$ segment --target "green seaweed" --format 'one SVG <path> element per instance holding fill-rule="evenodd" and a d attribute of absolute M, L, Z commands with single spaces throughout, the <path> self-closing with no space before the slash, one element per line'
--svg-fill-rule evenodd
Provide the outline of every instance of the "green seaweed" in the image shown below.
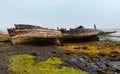
<path fill-rule="evenodd" d="M 4 43 L 2 42 L 0 42 L 0 45 L 4 45 Z"/>
<path fill-rule="evenodd" d="M 40 62 L 36 63 L 35 64 L 34 57 L 34 56 L 27 54 L 21 54 L 17 55 L 13 55 L 9 57 L 8 56 L 10 63 L 8 67 L 9 67 L 9 70 L 13 71 L 17 74 L 88 74 L 88 73 L 83 71 L 72 68 L 64 67 L 60 68 L 60 69 L 55 66 L 59 66 L 58 65 L 63 63 L 61 59 L 56 57 L 50 58 L 49 58 L 45 61 Z"/>

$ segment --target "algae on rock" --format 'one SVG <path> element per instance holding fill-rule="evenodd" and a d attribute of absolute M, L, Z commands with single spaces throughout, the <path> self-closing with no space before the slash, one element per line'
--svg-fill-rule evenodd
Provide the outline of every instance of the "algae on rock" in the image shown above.
<path fill-rule="evenodd" d="M 77 53 L 83 53 L 90 56 L 108 56 L 106 57 L 111 56 L 109 57 L 114 56 L 120 56 L 120 46 L 117 46 L 120 44 L 113 42 L 112 42 L 105 40 L 106 41 L 102 41 L 90 42 L 78 44 L 72 44 L 74 43 L 70 44 L 66 44 L 62 46 L 58 46 L 56 47 L 61 49 L 73 51 Z"/>
<path fill-rule="evenodd" d="M 61 64 L 63 63 L 61 59 L 56 57 L 49 58 L 45 61 L 40 62 L 36 63 L 34 60 L 34 56 L 27 54 L 21 54 L 17 55 L 13 55 L 9 57 L 8 58 L 10 62 L 9 66 L 9 70 L 13 71 L 18 74 L 88 74 L 88 73 L 83 71 L 72 68 L 65 67 L 59 68 L 56 67 L 56 66 Z"/>

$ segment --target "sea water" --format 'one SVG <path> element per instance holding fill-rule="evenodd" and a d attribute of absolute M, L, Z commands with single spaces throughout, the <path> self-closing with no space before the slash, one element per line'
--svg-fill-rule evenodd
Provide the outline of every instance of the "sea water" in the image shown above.
<path fill-rule="evenodd" d="M 102 40 L 107 40 L 116 41 L 120 42 L 120 29 L 105 29 L 102 31 L 109 32 L 116 31 L 116 33 L 106 34 L 108 35 L 100 36 L 101 41 Z"/>

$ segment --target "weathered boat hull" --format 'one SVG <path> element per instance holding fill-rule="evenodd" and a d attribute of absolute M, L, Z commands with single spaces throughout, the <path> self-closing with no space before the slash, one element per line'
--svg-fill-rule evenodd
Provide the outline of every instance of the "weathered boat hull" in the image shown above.
<path fill-rule="evenodd" d="M 97 38 L 98 32 L 96 32 L 92 33 L 94 32 L 90 33 L 81 34 L 69 35 L 64 35 L 63 38 L 62 37 L 60 41 L 64 43 L 69 42 L 73 42 L 71 43 L 76 42 L 81 42 L 94 41 L 99 40 L 98 36 Z"/>
<path fill-rule="evenodd" d="M 22 25 L 15 25 L 15 28 L 9 29 L 8 28 L 9 35 L 10 33 L 11 40 L 13 44 L 21 44 L 33 42 L 37 41 L 41 41 L 40 42 L 45 40 L 46 41 L 52 41 L 50 42 L 60 44 L 60 42 L 66 42 L 66 41 L 70 42 L 75 40 L 79 41 L 87 39 L 91 39 L 95 37 L 100 33 L 98 32 L 93 29 L 86 29 L 82 28 L 78 29 L 80 28 L 68 30 L 63 32 L 59 30 L 47 29 L 43 28 L 36 26 L 38 27 L 29 25 L 28 26 L 24 25 L 20 26 Z"/>
<path fill-rule="evenodd" d="M 47 40 L 45 39 L 51 40 L 49 39 L 53 40 L 61 37 L 61 32 L 57 31 L 49 30 L 44 30 L 44 31 L 40 29 L 32 29 L 30 30 L 29 28 L 29 33 L 28 30 L 27 30 L 23 32 L 27 32 L 27 33 L 23 34 L 19 34 L 15 36 L 11 37 L 11 40 L 13 44 L 21 44 L 30 42 L 38 40 L 42 39 L 40 40 Z M 17 33 L 17 30 L 16 31 Z"/>
<path fill-rule="evenodd" d="M 31 38 L 26 36 L 27 37 L 17 37 L 11 38 L 11 40 L 14 45 L 19 44 L 29 44 L 33 43 L 34 44 L 38 44 L 39 43 L 40 44 L 45 42 L 52 43 L 57 43 L 54 41 L 58 39 L 54 38 L 33 38 L 35 37 Z"/>
<path fill-rule="evenodd" d="M 39 40 L 47 40 L 45 39 L 50 40 L 56 41 L 54 40 L 56 40 L 62 36 L 61 32 L 56 30 L 43 28 L 37 26 L 29 25 L 15 25 L 15 28 L 8 29 L 8 32 L 11 38 L 11 40 L 14 45 L 17 44 L 22 44 L 32 42 Z"/>
<path fill-rule="evenodd" d="M 36 34 L 34 35 L 25 34 L 23 35 L 24 34 L 16 36 L 12 37 L 11 38 L 12 43 L 15 44 L 22 44 L 34 42 L 46 41 L 47 39 L 47 41 L 52 43 L 56 43 L 55 39 L 56 41 L 58 39 L 62 42 L 74 42 L 75 40 L 75 42 L 79 41 L 77 42 L 84 41 L 96 40 L 95 36 L 96 37 L 98 33 L 98 32 L 93 33 L 89 34 L 91 33 L 86 34 L 88 33 L 84 34 L 74 35 L 61 35 L 63 36 L 59 35 L 51 36 L 53 35 L 48 36 L 48 34 L 46 38 L 46 36 L 41 36 L 39 33 L 38 36 Z"/>

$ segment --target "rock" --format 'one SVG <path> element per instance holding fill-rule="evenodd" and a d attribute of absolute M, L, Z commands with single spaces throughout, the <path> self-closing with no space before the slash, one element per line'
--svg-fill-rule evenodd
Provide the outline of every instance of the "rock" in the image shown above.
<path fill-rule="evenodd" d="M 81 69 L 86 71 L 92 74 L 101 74 L 107 71 L 111 71 L 119 73 L 120 71 L 120 58 L 118 57 L 113 58 L 109 58 L 101 56 L 95 57 L 90 57 L 85 55 L 81 55 L 75 54 L 77 55 L 67 57 L 65 58 L 65 62 L 67 66 L 76 68 L 81 70 Z"/>

